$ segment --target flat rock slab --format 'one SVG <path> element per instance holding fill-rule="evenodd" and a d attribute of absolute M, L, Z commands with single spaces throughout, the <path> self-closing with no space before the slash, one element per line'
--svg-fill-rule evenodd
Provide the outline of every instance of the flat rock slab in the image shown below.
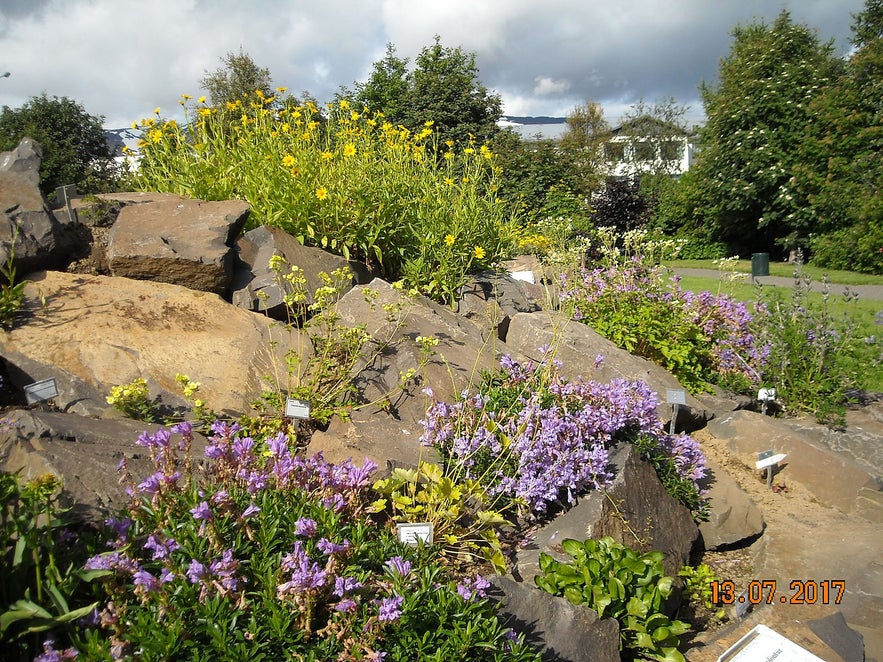
<path fill-rule="evenodd" d="M 714 461 L 707 458 L 708 475 L 704 481 L 706 485 L 706 496 L 710 501 L 710 515 L 708 521 L 699 523 L 699 529 L 702 536 L 703 545 L 706 550 L 714 550 L 732 545 L 756 537 L 764 531 L 763 515 L 757 505 L 728 473 Z"/>
<path fill-rule="evenodd" d="M 243 201 L 209 202 L 181 199 L 127 205 L 122 209 L 108 236 L 107 259 L 112 275 L 156 282 L 178 284 L 192 289 L 224 294 L 232 281 L 234 255 L 232 246 L 248 217 L 249 205 Z"/>

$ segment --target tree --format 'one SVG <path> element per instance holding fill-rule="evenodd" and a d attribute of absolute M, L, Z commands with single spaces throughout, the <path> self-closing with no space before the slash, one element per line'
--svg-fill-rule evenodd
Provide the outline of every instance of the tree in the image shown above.
<path fill-rule="evenodd" d="M 809 104 L 837 73 L 839 62 L 833 55 L 832 42 L 822 43 L 810 28 L 792 23 L 789 13 L 784 10 L 771 25 L 756 23 L 736 27 L 732 33 L 734 40 L 730 53 L 720 62 L 718 85 L 702 84 L 701 89 L 707 120 L 702 137 L 703 148 L 697 162 L 697 184 L 701 191 L 702 202 L 712 213 L 715 237 L 729 245 L 732 251 L 743 254 L 755 251 L 768 252 L 777 247 L 783 252 L 806 244 L 810 230 L 801 225 L 792 179 L 799 154 L 804 128 L 811 119 Z"/>
<path fill-rule="evenodd" d="M 795 168 L 794 185 L 800 203 L 801 223 L 812 230 L 811 259 L 820 266 L 883 274 L 883 197 L 880 192 L 883 187 L 883 73 L 883 0 L 867 0 L 864 11 L 854 17 L 853 43 L 855 47 L 841 76 L 809 105 L 812 117 L 800 149 L 800 164 Z"/>
<path fill-rule="evenodd" d="M 471 140 L 482 142 L 492 139 L 499 131 L 496 123 L 502 115 L 500 95 L 491 93 L 480 81 L 474 53 L 468 53 L 459 48 L 448 48 L 441 45 L 437 35 L 434 44 L 423 49 L 416 59 L 414 71 L 407 71 L 408 60 L 396 56 L 394 46 L 388 44 L 385 58 L 375 64 L 368 81 L 362 85 L 357 84 L 353 99 L 359 107 L 382 112 L 391 123 L 400 124 L 413 131 L 421 131 L 427 121 L 432 121 L 440 140 L 466 144 Z"/>
<path fill-rule="evenodd" d="M 239 54 L 229 52 L 219 59 L 224 66 L 211 73 L 206 72 L 201 81 L 201 87 L 207 91 L 214 106 L 221 107 L 254 94 L 258 91 L 267 98 L 273 95 L 269 69 L 259 67 L 248 54 L 244 53 L 240 47 Z"/>
<path fill-rule="evenodd" d="M 603 109 L 599 104 L 586 99 L 585 104 L 576 106 L 566 117 L 566 129 L 560 140 L 559 149 L 569 156 L 569 160 L 578 167 L 583 183 L 578 189 L 588 196 L 601 186 L 606 166 L 604 146 L 610 137 L 610 127 L 603 115 Z"/>
<path fill-rule="evenodd" d="M 676 103 L 674 98 L 668 98 L 649 104 L 642 99 L 633 105 L 625 116 L 621 126 L 615 131 L 630 147 L 625 153 L 630 174 L 643 180 L 652 179 L 659 176 L 669 178 L 679 173 L 689 132 L 684 119 L 688 107 Z"/>
<path fill-rule="evenodd" d="M 387 44 L 385 57 L 374 64 L 371 75 L 365 83 L 356 85 L 354 100 L 360 110 L 381 111 L 391 123 L 399 123 L 405 119 L 405 109 L 409 100 L 408 59 L 399 58 L 396 54 L 396 50 L 393 44 Z"/>
<path fill-rule="evenodd" d="M 40 170 L 40 189 L 47 195 L 53 194 L 57 187 L 75 183 L 81 192 L 91 192 L 112 188 L 116 173 L 114 166 L 113 153 L 102 125 L 105 117 L 89 115 L 78 102 L 66 97 L 49 97 L 44 93 L 40 96 L 33 97 L 20 108 L 14 109 L 4 106 L 0 115 L 0 151 L 13 150 L 24 137 L 29 137 L 41 144 L 43 155 Z"/>

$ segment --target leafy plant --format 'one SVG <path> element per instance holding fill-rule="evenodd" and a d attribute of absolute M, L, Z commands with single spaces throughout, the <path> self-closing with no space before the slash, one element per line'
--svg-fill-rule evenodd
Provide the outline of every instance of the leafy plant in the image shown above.
<path fill-rule="evenodd" d="M 558 561 L 545 552 L 540 554 L 540 574 L 534 579 L 538 587 L 554 595 L 562 596 L 573 604 L 584 605 L 596 611 L 600 617 L 611 617 L 619 621 L 621 649 L 636 657 L 671 662 L 683 662 L 684 657 L 678 650 L 680 636 L 689 630 L 687 624 L 677 620 L 671 620 L 664 612 L 665 603 L 673 591 L 674 580 L 664 574 L 662 563 L 664 555 L 657 551 L 642 554 L 617 543 L 610 536 L 597 540 L 589 539 L 583 542 L 568 538 L 562 542 L 562 550 L 573 560 L 567 563 Z"/>
<path fill-rule="evenodd" d="M 700 620 L 708 620 L 720 622 L 726 620 L 726 611 L 712 600 L 714 593 L 711 586 L 720 579 L 707 563 L 696 566 L 686 566 L 679 571 L 678 575 L 684 579 L 684 594 L 694 612 L 698 612 Z"/>
<path fill-rule="evenodd" d="M 15 251 L 15 245 L 18 235 L 18 228 L 16 228 L 6 254 L 5 262 L 0 262 L 0 327 L 12 328 L 16 315 L 23 305 L 24 299 L 24 290 L 29 281 L 24 280 L 16 282 Z"/>
<path fill-rule="evenodd" d="M 497 572 L 505 573 L 506 565 L 496 528 L 509 523 L 502 515 L 491 510 L 494 501 L 478 481 L 469 479 L 456 482 L 437 465 L 421 461 L 417 469 L 395 468 L 388 477 L 375 482 L 373 489 L 386 497 L 375 501 L 371 508 L 378 512 L 389 509 L 395 522 L 427 522 L 433 525 L 434 538 L 451 562 L 468 563 L 472 557 L 477 556 L 490 563 Z"/>
<path fill-rule="evenodd" d="M 435 549 L 401 545 L 383 519 L 370 517 L 371 476 L 376 467 L 372 462 L 329 464 L 319 455 L 308 458 L 293 452 L 293 443 L 282 433 L 267 439 L 253 438 L 237 425 L 214 422 L 202 463 L 189 457 L 194 430 L 188 422 L 139 437 L 138 442 L 149 450 L 156 471 L 139 483 L 123 468 L 124 481 L 133 495 L 129 509 L 109 521 L 110 549 L 87 560 L 86 575 L 103 593 L 96 626 L 75 632 L 74 645 L 86 659 L 119 658 L 136 653 L 146 659 L 206 660 L 220 658 L 249 660 L 296 657 L 313 660 L 411 659 L 415 651 L 442 651 L 440 659 L 486 660 L 537 660 L 537 656 L 498 622 L 492 604 L 481 596 L 486 583 L 478 577 L 457 578 L 435 561 Z"/>
<path fill-rule="evenodd" d="M 572 505 L 580 495 L 604 485 L 612 478 L 608 466 L 608 451 L 614 444 L 643 441 L 646 451 L 656 446 L 654 453 L 669 460 L 680 479 L 694 483 L 704 475 L 704 459 L 695 441 L 688 437 L 673 439 L 664 434 L 656 412 L 657 398 L 645 383 L 616 379 L 607 384 L 587 380 L 565 381 L 551 355 L 552 349 L 546 348 L 549 358 L 545 363 L 521 365 L 504 355 L 499 371 L 485 376 L 477 394 L 464 392 L 454 404 L 433 399 L 422 422 L 424 430 L 420 440 L 439 449 L 445 461 L 445 472 L 456 480 L 468 479 L 480 481 L 499 504 L 495 507 L 507 516 L 511 513 L 530 519 L 546 516 L 548 510 Z M 682 489 L 672 496 L 683 500 L 688 490 Z"/>
<path fill-rule="evenodd" d="M 128 383 L 112 387 L 110 394 L 106 399 L 107 403 L 111 405 L 126 416 L 144 422 L 155 422 L 159 419 L 158 404 L 150 398 L 149 390 L 145 379 L 137 378 Z"/>
<path fill-rule="evenodd" d="M 0 477 L 0 549 L 4 571 L 3 580 L 0 584 L 0 647 L 11 656 L 15 653 L 22 656 L 36 653 L 39 633 L 70 628 L 75 621 L 91 613 L 98 603 L 86 604 L 80 591 L 79 575 L 76 564 L 81 563 L 88 548 L 89 535 L 84 535 L 77 548 L 72 545 L 73 532 L 65 528 L 69 523 L 65 516 L 67 512 L 58 502 L 61 484 L 54 475 L 49 474 L 24 482 L 17 475 L 1 472 Z"/>

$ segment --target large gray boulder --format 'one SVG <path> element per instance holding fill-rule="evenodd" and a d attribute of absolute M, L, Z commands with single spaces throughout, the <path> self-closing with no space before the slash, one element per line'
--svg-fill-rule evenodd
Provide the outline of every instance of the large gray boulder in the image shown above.
<path fill-rule="evenodd" d="M 728 547 L 744 541 L 751 540 L 762 534 L 764 529 L 764 521 L 762 513 L 758 506 L 728 473 L 725 469 L 712 460 L 707 459 L 707 475 L 703 481 L 709 501 L 710 514 L 708 520 L 700 523 L 699 528 L 705 550 L 715 550 Z"/>
<path fill-rule="evenodd" d="M 14 151 L 0 153 L 0 263 L 5 264 L 10 253 L 14 252 L 14 265 L 19 279 L 31 272 L 51 268 L 62 268 L 77 250 L 77 237 L 70 225 L 60 223 L 53 214 L 39 188 L 39 172 L 42 156 L 42 149 L 38 143 L 29 138 L 24 138 Z"/>
<path fill-rule="evenodd" d="M 233 246 L 248 217 L 249 205 L 243 201 L 210 202 L 180 198 L 173 200 L 124 206 L 108 235 L 107 260 L 112 275 L 163 283 L 169 283 L 223 295 L 227 292 L 233 277 L 234 252 Z"/>

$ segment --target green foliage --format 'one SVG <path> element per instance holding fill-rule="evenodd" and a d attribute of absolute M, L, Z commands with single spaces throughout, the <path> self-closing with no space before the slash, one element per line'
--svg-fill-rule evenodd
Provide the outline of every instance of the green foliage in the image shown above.
<path fill-rule="evenodd" d="M 139 186 L 145 190 L 169 191 L 202 199 L 246 199 L 251 206 L 250 224 L 278 225 L 307 245 L 314 245 L 376 268 L 389 281 L 404 276 L 407 287 L 414 287 L 438 300 L 452 303 L 467 273 L 488 269 L 510 256 L 516 240 L 515 227 L 494 195 L 500 179 L 493 166 L 495 156 L 485 144 L 448 145 L 438 161 L 428 156 L 439 145 L 430 119 L 415 133 L 377 117 L 355 113 L 345 99 L 335 106 L 327 123 L 312 103 L 271 108 L 280 101 L 258 96 L 231 104 L 243 113 L 235 124 L 215 107 L 199 106 L 196 120 L 186 127 L 152 118 L 143 119 Z"/>
<path fill-rule="evenodd" d="M 491 92 L 481 83 L 474 53 L 464 52 L 461 47 L 453 48 L 443 46 L 437 35 L 433 45 L 423 48 L 416 58 L 413 70 L 408 72 L 408 60 L 396 57 L 394 45 L 388 43 L 385 58 L 376 63 L 367 83 L 357 86 L 352 98 L 359 108 L 382 113 L 388 121 L 417 133 L 427 121 L 433 121 L 439 134 L 439 143 L 467 144 L 471 139 L 483 142 L 492 139 L 498 131 L 496 124 L 502 113 L 500 96 Z"/>
<path fill-rule="evenodd" d="M 40 190 L 47 195 L 53 195 L 56 188 L 63 185 L 76 184 L 80 192 L 112 189 L 119 174 L 113 164 L 113 154 L 102 127 L 103 117 L 88 114 L 83 107 L 75 101 L 66 97 L 48 97 L 45 93 L 31 99 L 20 108 L 14 109 L 4 106 L 0 115 L 0 152 L 14 149 L 24 137 L 29 137 L 38 142 L 42 149 L 42 159 L 40 169 Z"/>
<path fill-rule="evenodd" d="M 756 23 L 736 27 L 732 32 L 734 39 L 730 53 L 721 61 L 716 85 L 702 85 L 702 95 L 708 120 L 702 134 L 703 146 L 696 165 L 700 200 L 712 217 L 715 239 L 728 244 L 730 254 L 747 254 L 753 252 L 772 252 L 776 245 L 786 251 L 805 244 L 811 231 L 800 214 L 800 203 L 792 179 L 799 156 L 804 129 L 813 117 L 809 105 L 836 73 L 838 66 L 831 43 L 822 44 L 811 28 L 793 23 L 787 12 L 782 12 L 772 24 Z"/>
<path fill-rule="evenodd" d="M 39 633 L 71 627 L 74 621 L 85 616 L 93 610 L 97 603 L 85 604 L 81 599 L 79 574 L 75 567 L 85 559 L 91 538 L 85 531 L 78 548 L 69 545 L 72 532 L 68 531 L 68 540 L 63 540 L 60 535 L 69 523 L 66 518 L 67 510 L 61 507 L 58 500 L 61 484 L 55 476 L 49 474 L 24 482 L 17 475 L 0 472 L 0 550 L 2 554 L 3 580 L 0 584 L 0 647 L 4 652 L 3 659 L 30 659 L 39 651 L 36 642 Z"/>
<path fill-rule="evenodd" d="M 24 290 L 29 281 L 23 280 L 16 282 L 16 268 L 14 263 L 15 255 L 15 246 L 17 235 L 17 230 L 6 252 L 5 261 L 0 261 L 0 328 L 9 328 L 13 326 L 16 315 L 23 305 L 24 299 Z"/>
<path fill-rule="evenodd" d="M 252 96 L 259 91 L 267 97 L 272 96 L 270 69 L 259 67 L 248 54 L 240 48 L 239 53 L 228 52 L 225 56 L 220 58 L 222 67 L 211 73 L 206 72 L 201 81 L 201 87 L 208 92 L 213 105 L 223 107 L 228 103 L 234 103 L 238 100 Z"/>
<path fill-rule="evenodd" d="M 598 193 L 593 200 L 593 210 L 592 221 L 596 227 L 607 227 L 612 228 L 621 233 L 627 232 L 645 227 L 652 216 L 653 212 L 652 206 L 641 190 L 639 183 L 630 179 L 610 179 Z"/>
<path fill-rule="evenodd" d="M 582 542 L 568 538 L 562 542 L 562 549 L 573 561 L 564 563 L 543 552 L 539 561 L 541 573 L 534 579 L 538 587 L 554 595 L 562 596 L 574 604 L 587 606 L 603 617 L 616 618 L 620 624 L 620 649 L 639 658 L 671 662 L 683 662 L 684 658 L 678 650 L 680 636 L 689 630 L 685 623 L 671 619 L 663 612 L 666 601 L 672 593 L 674 580 L 664 574 L 662 562 L 664 555 L 657 551 L 643 554 L 617 543 L 610 536 L 596 540 L 589 539 Z"/>
<path fill-rule="evenodd" d="M 494 501 L 479 481 L 454 477 L 436 465 L 421 461 L 416 470 L 395 468 L 389 476 L 376 482 L 372 488 L 385 497 L 372 504 L 377 513 L 389 509 L 395 522 L 428 522 L 433 524 L 435 544 L 440 545 L 440 553 L 451 563 L 468 565 L 478 558 L 492 565 L 497 572 L 505 573 L 506 565 L 496 527 L 509 523 L 502 515 L 491 510 Z"/>
<path fill-rule="evenodd" d="M 635 437 L 632 442 L 642 457 L 653 466 L 660 481 L 668 494 L 690 510 L 695 521 L 707 521 L 710 516 L 710 504 L 708 499 L 704 497 L 702 492 L 697 483 L 679 473 L 675 455 L 660 447 L 658 439 L 644 433 Z"/>
<path fill-rule="evenodd" d="M 679 571 L 678 576 L 684 578 L 684 594 L 700 621 L 715 621 L 720 622 L 726 620 L 726 611 L 712 600 L 714 593 L 712 585 L 721 580 L 707 563 L 696 566 L 685 566 Z"/>
<path fill-rule="evenodd" d="M 842 424 L 848 395 L 851 391 L 862 388 L 870 367 L 879 364 L 879 358 L 869 363 L 853 317 L 844 312 L 841 317 L 834 315 L 829 304 L 830 286 L 824 281 L 821 304 L 814 304 L 807 296 L 811 286 L 811 279 L 801 274 L 798 266 L 794 276 L 794 286 L 789 299 L 776 291 L 763 291 L 763 302 L 768 313 L 755 318 L 757 341 L 771 347 L 763 375 L 764 383 L 776 388 L 777 396 L 787 411 L 812 413 L 821 423 Z M 846 302 L 855 298 L 847 289 Z"/>
<path fill-rule="evenodd" d="M 136 378 L 132 382 L 112 387 L 110 394 L 106 398 L 107 402 L 127 417 L 144 422 L 155 422 L 159 420 L 159 412 L 157 402 L 150 398 L 149 390 L 145 378 Z"/>

